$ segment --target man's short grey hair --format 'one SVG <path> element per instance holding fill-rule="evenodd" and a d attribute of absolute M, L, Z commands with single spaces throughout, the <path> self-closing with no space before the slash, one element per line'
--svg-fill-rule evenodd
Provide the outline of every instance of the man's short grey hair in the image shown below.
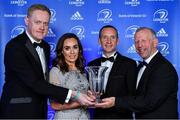
<path fill-rule="evenodd" d="M 42 4 L 35 4 L 31 5 L 28 9 L 27 14 L 28 17 L 30 17 L 33 11 L 38 10 L 46 11 L 49 15 L 50 17 L 51 15 L 51 13 L 48 7 Z"/>
<path fill-rule="evenodd" d="M 143 30 L 149 30 L 150 31 L 152 35 L 152 39 L 157 38 L 156 33 L 152 28 L 146 27 L 140 27 L 136 30 L 135 34 L 140 31 Z"/>

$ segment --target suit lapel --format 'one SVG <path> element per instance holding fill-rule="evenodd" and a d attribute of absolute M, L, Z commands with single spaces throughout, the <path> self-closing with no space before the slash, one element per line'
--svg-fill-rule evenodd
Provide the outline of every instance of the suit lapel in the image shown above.
<path fill-rule="evenodd" d="M 48 66 L 49 60 L 49 54 L 50 54 L 48 50 L 49 49 L 43 48 L 45 56 L 46 62 L 47 67 Z"/>
<path fill-rule="evenodd" d="M 147 77 L 150 72 L 150 67 L 147 66 L 143 73 L 141 77 L 138 85 L 137 90 L 140 88 L 142 88 L 142 86 L 144 86 L 147 81 Z"/>
<path fill-rule="evenodd" d="M 139 83 L 137 90 L 140 88 L 142 88 L 143 85 L 145 85 L 148 79 L 149 74 L 150 74 L 153 69 L 153 66 L 157 64 L 155 63 L 162 58 L 160 58 L 161 54 L 158 52 L 154 57 L 153 59 L 152 57 L 152 59 L 149 64 L 148 64 L 141 77 Z"/>
<path fill-rule="evenodd" d="M 96 66 L 101 66 L 101 58 L 98 58 L 94 63 L 93 65 Z"/>
<path fill-rule="evenodd" d="M 39 57 L 36 50 L 33 46 L 30 40 L 26 40 L 26 44 L 25 45 L 26 47 L 35 59 L 37 62 L 41 64 L 40 61 Z"/>
<path fill-rule="evenodd" d="M 30 52 L 34 59 L 37 63 L 39 67 L 43 74 L 43 70 L 39 56 L 36 50 L 28 37 L 25 33 L 24 33 L 26 37 L 25 39 L 26 39 L 25 47 L 26 47 L 29 52 Z M 48 69 L 47 68 L 48 68 L 47 63 L 47 58 L 48 60 L 47 55 L 48 57 L 47 53 L 48 55 L 47 51 L 43 48 L 44 49 L 44 53 L 46 58 L 45 57 L 46 60 L 46 73 L 48 73 Z M 43 42 L 45 41 L 41 41 Z M 44 44 L 46 43 L 42 43 Z"/>
<path fill-rule="evenodd" d="M 46 69 L 45 75 L 47 80 L 49 79 L 49 73 L 48 75 L 49 71 L 49 67 L 48 69 L 49 65 L 50 53 L 50 51 L 48 47 L 45 43 L 46 42 L 42 41 L 44 45 L 44 47 L 43 48 L 45 57 Z"/>
<path fill-rule="evenodd" d="M 115 72 L 116 72 L 120 65 L 118 65 L 122 63 L 120 62 L 121 60 L 120 61 L 121 56 L 118 52 L 117 55 L 117 56 L 114 62 L 110 72 L 109 75 L 107 82 L 106 89 L 106 91 L 111 87 L 113 86 L 109 86 L 111 81 L 114 79 L 111 80 L 112 77 Z"/>
<path fill-rule="evenodd" d="M 120 60 L 121 56 L 118 52 L 117 55 L 117 56 L 114 62 L 111 70 L 109 76 L 110 76 L 109 79 L 114 73 L 115 72 L 116 72 L 118 68 L 119 67 L 116 67 L 120 65 L 117 65 L 122 63 L 120 61 L 122 60 Z"/>

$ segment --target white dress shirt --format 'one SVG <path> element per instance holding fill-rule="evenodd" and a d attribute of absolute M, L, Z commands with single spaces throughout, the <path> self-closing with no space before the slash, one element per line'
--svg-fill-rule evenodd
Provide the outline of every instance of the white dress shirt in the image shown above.
<path fill-rule="evenodd" d="M 108 68 L 105 73 L 104 86 L 103 87 L 105 92 L 107 84 L 110 72 L 112 68 L 114 62 L 111 62 L 107 60 L 108 61 L 102 62 L 101 61 L 101 66 L 105 66 L 108 67 Z M 116 58 L 117 54 L 115 56 L 116 51 L 110 56 L 108 57 L 114 57 L 114 60 Z M 102 57 L 103 57 L 107 58 L 103 53 Z"/>
<path fill-rule="evenodd" d="M 43 48 L 42 48 L 38 46 L 37 45 L 36 50 L 39 56 L 41 64 L 43 71 L 45 79 L 46 77 L 45 75 L 46 71 L 46 67 L 47 67 L 46 65 L 46 61 L 44 52 Z M 32 38 L 30 34 L 26 31 L 26 33 L 33 45 L 34 42 L 39 43 L 42 41 L 38 42 Z"/>
<path fill-rule="evenodd" d="M 145 69 L 146 69 L 146 66 L 145 65 L 139 70 L 137 78 L 136 88 L 137 90 L 138 85 L 143 74 Z M 149 63 L 154 56 L 158 53 L 158 49 L 155 53 L 145 60 L 144 60 L 148 65 Z"/>
<path fill-rule="evenodd" d="M 46 65 L 46 61 L 44 52 L 43 48 L 42 48 L 38 46 L 37 45 L 36 50 L 39 56 L 43 71 L 45 79 L 46 79 L 45 73 L 46 71 L 46 67 L 49 67 L 47 66 Z M 67 96 L 65 100 L 65 103 L 68 103 L 71 97 L 72 91 L 73 90 L 69 90 Z M 26 31 L 26 33 L 33 45 L 34 42 L 41 43 L 39 42 L 38 42 L 32 38 L 30 34 Z"/>

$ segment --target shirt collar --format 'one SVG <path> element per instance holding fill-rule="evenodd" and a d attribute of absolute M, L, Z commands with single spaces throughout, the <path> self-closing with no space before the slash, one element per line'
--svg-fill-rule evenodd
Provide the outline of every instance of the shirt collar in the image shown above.
<path fill-rule="evenodd" d="M 41 41 L 37 41 L 34 39 L 33 38 L 28 32 L 26 29 L 26 33 L 33 45 L 34 42 L 39 43 L 41 43 Z"/>
<path fill-rule="evenodd" d="M 145 60 L 144 60 L 148 65 L 149 63 L 154 56 L 158 53 L 158 50 L 148 58 Z"/>
<path fill-rule="evenodd" d="M 117 55 L 115 50 L 109 57 L 116 57 Z M 103 52 L 102 57 L 108 58 L 107 57 L 107 55 L 106 57 L 104 53 Z"/>

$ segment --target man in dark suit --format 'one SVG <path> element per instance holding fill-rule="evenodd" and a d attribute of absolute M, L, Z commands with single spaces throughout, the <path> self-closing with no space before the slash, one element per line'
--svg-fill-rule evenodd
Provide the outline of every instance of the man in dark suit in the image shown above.
<path fill-rule="evenodd" d="M 141 67 L 138 73 L 136 88 L 136 96 L 114 97 L 105 98 L 102 103 L 94 105 L 97 107 L 109 108 L 113 106 L 114 106 L 120 111 L 123 109 L 129 110 L 135 112 L 135 116 L 137 119 L 139 118 L 164 119 L 177 119 L 178 117 L 178 102 L 177 98 L 178 84 L 178 76 L 176 71 L 172 64 L 166 59 L 162 56 L 160 52 L 157 50 L 158 40 L 155 33 L 151 28 L 144 27 L 137 29 L 137 30 L 135 34 L 135 45 L 137 52 L 143 59 L 145 64 L 140 64 Z"/>
<path fill-rule="evenodd" d="M 48 26 L 51 14 L 50 10 L 46 6 L 39 4 L 33 4 L 28 10 L 27 17 L 25 18 L 25 22 L 27 26 L 27 30 L 23 33 L 14 38 L 6 45 L 4 58 L 5 70 L 5 83 L 3 89 L 2 95 L 0 101 L 0 118 L 47 118 L 47 97 L 54 99 L 58 101 L 63 104 L 64 102 L 68 102 L 73 97 L 82 105 L 93 105 L 93 99 L 84 94 L 74 91 L 59 87 L 49 84 L 48 79 L 48 67 L 50 56 L 50 47 L 43 39 L 48 31 Z"/>
<path fill-rule="evenodd" d="M 109 67 L 105 74 L 104 91 L 103 95 L 100 97 L 102 98 L 114 96 L 119 97 L 127 96 L 128 95 L 132 95 L 135 93 L 136 75 L 136 62 L 133 60 L 124 56 L 122 56 L 118 51 L 117 53 L 116 47 L 118 44 L 119 40 L 118 33 L 117 29 L 113 26 L 109 25 L 106 25 L 101 28 L 99 32 L 99 42 L 103 49 L 103 52 L 102 57 L 96 59 L 92 61 L 87 65 L 90 66 L 105 66 Z M 103 109 L 95 109 L 94 113 L 94 117 L 95 119 L 99 118 L 104 119 L 113 119 L 128 118 L 132 118 L 132 112 L 130 112 L 126 110 L 121 111 L 117 111 L 115 107 L 111 107 L 113 108 Z"/>

